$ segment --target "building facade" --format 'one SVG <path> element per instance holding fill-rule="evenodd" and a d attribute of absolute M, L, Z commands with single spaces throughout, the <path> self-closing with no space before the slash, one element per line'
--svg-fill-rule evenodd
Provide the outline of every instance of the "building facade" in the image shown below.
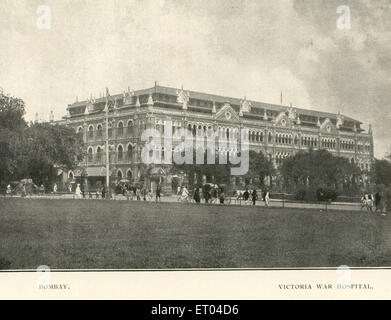
<path fill-rule="evenodd" d="M 171 174 L 170 165 L 159 165 L 147 166 L 141 162 L 141 150 L 145 143 L 141 141 L 141 133 L 146 129 L 155 129 L 163 133 L 164 127 L 169 120 L 172 124 L 172 130 L 183 128 L 191 129 L 194 139 L 205 139 L 201 136 L 197 136 L 197 129 L 239 133 L 241 129 L 247 129 L 249 141 L 250 150 L 261 151 L 271 159 L 276 167 L 286 158 L 301 150 L 324 148 L 336 155 L 348 158 L 352 163 L 356 163 L 363 171 L 370 171 L 373 158 L 374 150 L 371 126 L 367 132 L 361 128 L 362 122 L 344 115 L 310 110 L 288 106 L 278 105 L 227 97 L 155 85 L 151 88 L 135 91 L 128 90 L 120 94 L 110 96 L 111 106 L 109 110 L 108 132 L 109 142 L 110 176 L 115 181 L 126 179 L 136 182 L 155 175 L 167 191 L 174 189 L 179 182 L 180 177 Z M 105 166 L 106 162 L 105 144 L 106 136 L 106 115 L 105 111 L 106 97 L 97 99 L 91 98 L 85 101 L 77 102 L 68 105 L 67 114 L 61 122 L 73 127 L 76 132 L 82 135 L 86 147 L 87 157 L 77 170 L 68 172 L 69 180 L 83 178 L 90 189 L 99 181 L 104 183 L 106 172 Z M 181 142 L 181 137 L 172 136 L 173 146 Z M 220 150 L 217 143 L 216 152 L 234 152 L 237 150 Z M 155 151 L 164 153 L 164 148 Z"/>

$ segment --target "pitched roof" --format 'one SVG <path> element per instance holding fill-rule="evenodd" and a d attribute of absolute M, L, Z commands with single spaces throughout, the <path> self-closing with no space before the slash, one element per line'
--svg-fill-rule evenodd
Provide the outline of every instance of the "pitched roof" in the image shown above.
<path fill-rule="evenodd" d="M 184 90 L 190 94 L 190 99 L 194 99 L 212 102 L 221 103 L 228 102 L 234 105 L 240 105 L 242 99 L 206 93 L 196 92 L 198 91 Z M 146 94 L 150 94 L 157 93 L 176 96 L 179 89 L 177 88 L 158 86 L 134 91 L 135 95 L 138 96 Z M 247 100 L 251 103 L 252 109 L 265 109 L 278 112 L 286 111 L 290 106 L 267 103 L 251 100 Z M 327 118 L 336 118 L 337 114 L 332 113 L 301 108 L 294 106 L 294 107 L 299 115 Z M 88 101 L 80 101 L 69 105 L 70 108 L 85 106 Z M 345 120 L 352 121 L 361 124 L 362 122 L 345 115 L 343 115 Z M 115 99 L 119 99 L 123 97 L 123 93 L 110 96 Z M 105 97 L 101 98 L 95 99 L 95 103 L 100 103 L 105 102 Z M 204 107 L 207 109 L 212 109 L 212 107 Z M 256 114 L 255 112 L 251 112 L 251 114 Z"/>

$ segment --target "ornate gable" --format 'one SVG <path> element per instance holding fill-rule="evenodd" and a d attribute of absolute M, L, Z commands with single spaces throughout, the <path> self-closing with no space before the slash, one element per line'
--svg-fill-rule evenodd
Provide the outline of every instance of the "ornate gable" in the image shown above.
<path fill-rule="evenodd" d="M 290 125 L 290 120 L 286 113 L 282 111 L 279 114 L 274 121 L 275 125 L 279 125 L 284 127 Z"/>
<path fill-rule="evenodd" d="M 238 115 L 235 111 L 231 106 L 230 103 L 226 102 L 220 109 L 216 114 L 216 119 L 223 121 L 235 122 L 239 122 L 239 120 L 240 120 Z"/>
<path fill-rule="evenodd" d="M 329 133 L 335 133 L 337 132 L 337 128 L 336 127 L 331 121 L 329 118 L 326 118 L 323 122 L 320 127 L 320 131 L 322 132 Z"/>

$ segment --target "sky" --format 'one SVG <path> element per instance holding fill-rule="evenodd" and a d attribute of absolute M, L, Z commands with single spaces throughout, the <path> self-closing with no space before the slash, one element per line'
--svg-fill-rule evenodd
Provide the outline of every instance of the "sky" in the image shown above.
<path fill-rule="evenodd" d="M 67 105 L 77 100 L 81 101 L 91 96 L 98 98 L 108 86 L 111 93 L 121 93 L 129 87 L 135 90 L 154 86 L 155 81 L 162 85 L 228 96 L 279 104 L 281 90 L 283 94 L 283 104 L 329 112 L 340 112 L 363 122 L 364 130 L 372 123 L 375 143 L 375 156 L 381 158 L 391 151 L 391 0 L 371 0 L 277 0 L 271 1 L 251 0 L 81 0 L 75 1 L 59 0 L 0 0 L 0 86 L 5 92 L 23 99 L 26 104 L 26 120 L 33 120 L 36 112 L 43 120 L 48 120 L 52 109 L 57 120 L 65 115 Z M 337 20 L 345 13 L 336 11 L 341 4 L 350 7 L 350 29 L 338 29 Z M 39 28 L 43 13 L 37 10 L 42 4 L 50 8 L 50 27 L 46 29 Z"/>

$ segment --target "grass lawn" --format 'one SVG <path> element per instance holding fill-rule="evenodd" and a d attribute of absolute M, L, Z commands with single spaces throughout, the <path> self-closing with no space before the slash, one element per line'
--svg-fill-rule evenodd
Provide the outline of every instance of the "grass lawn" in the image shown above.
<path fill-rule="evenodd" d="M 175 203 L 155 203 L 91 200 L 29 200 L 17 198 L 11 199 L 1 198 L 0 203 L 0 269 L 35 269 L 42 264 L 54 269 L 98 269 L 114 268 L 122 269 L 145 268 L 149 269 L 172 268 L 252 268 L 335 267 L 346 265 L 353 267 L 376 266 L 391 266 L 391 217 L 364 212 L 334 211 L 323 212 L 313 209 L 301 209 L 199 205 Z"/>

